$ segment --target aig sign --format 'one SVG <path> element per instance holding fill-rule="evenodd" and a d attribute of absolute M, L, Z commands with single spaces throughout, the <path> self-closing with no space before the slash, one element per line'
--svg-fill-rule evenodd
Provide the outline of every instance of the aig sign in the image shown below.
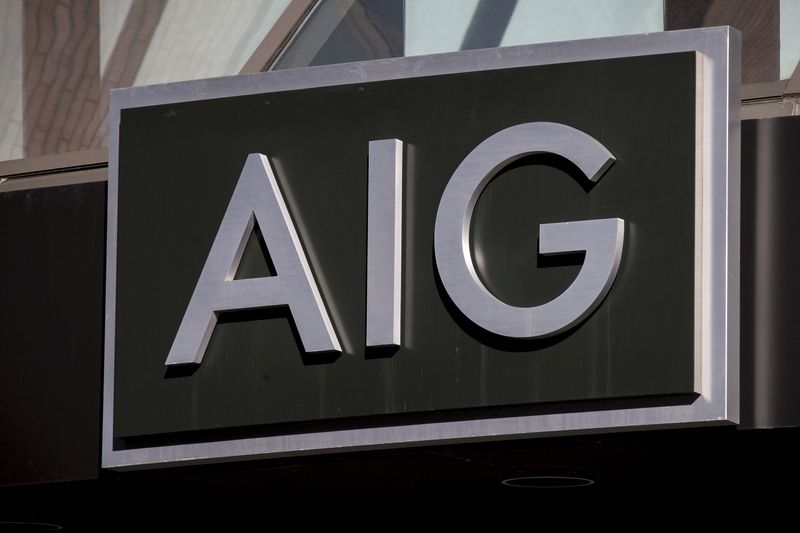
<path fill-rule="evenodd" d="M 103 466 L 115 468 L 494 438 L 656 426 L 738 421 L 738 35 L 724 27 L 380 61 L 119 90 L 112 92 Z"/>
<path fill-rule="evenodd" d="M 447 293 L 461 312 L 478 326 L 490 332 L 514 339 L 531 339 L 555 335 L 577 324 L 595 308 L 612 284 L 620 263 L 625 223 L 617 218 L 542 225 L 540 253 L 544 254 L 585 252 L 585 263 L 575 280 L 561 295 L 546 304 L 521 309 L 500 301 L 481 281 L 472 258 L 469 235 L 474 208 L 487 182 L 509 163 L 530 154 L 557 154 L 576 164 L 592 183 L 598 180 L 614 158 L 599 142 L 575 129 L 560 124 L 540 122 L 512 126 L 486 139 L 467 156 L 447 185 L 438 209 L 434 237 L 437 268 Z M 341 345 L 324 304 L 277 180 L 266 156 L 257 153 L 249 155 L 165 364 L 200 364 L 221 311 L 287 306 L 306 352 L 341 352 Z M 369 193 L 367 243 L 366 346 L 401 345 L 402 213 L 402 143 L 395 139 L 369 142 Z M 276 269 L 276 276 L 242 280 L 234 280 L 245 246 L 257 222 Z"/>

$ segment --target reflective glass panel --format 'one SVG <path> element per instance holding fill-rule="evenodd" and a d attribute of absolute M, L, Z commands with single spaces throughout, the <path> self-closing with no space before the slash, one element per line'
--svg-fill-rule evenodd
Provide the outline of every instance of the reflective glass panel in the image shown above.
<path fill-rule="evenodd" d="M 237 74 L 288 5 L 289 0 L 78 0 L 1 0 L 0 5 L 0 106 L 0 160 L 104 148 L 107 144 L 107 126 L 108 92 L 112 88 Z"/>
<path fill-rule="evenodd" d="M 725 25 L 736 27 L 743 33 L 742 83 L 758 83 L 790 78 L 800 57 L 800 0 L 324 0 L 319 4 L 273 68 L 286 68 L 491 47 L 538 43 Z"/>

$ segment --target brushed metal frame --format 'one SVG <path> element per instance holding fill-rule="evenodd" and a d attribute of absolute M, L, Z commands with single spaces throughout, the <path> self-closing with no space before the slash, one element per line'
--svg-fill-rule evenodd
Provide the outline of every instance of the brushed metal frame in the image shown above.
<path fill-rule="evenodd" d="M 273 65 L 291 40 L 297 35 L 297 31 L 312 11 L 317 5 L 317 0 L 292 0 L 274 24 L 240 70 L 238 74 L 246 74 L 260 72 Z"/>
<path fill-rule="evenodd" d="M 737 423 L 739 415 L 739 168 L 740 140 L 739 106 L 741 37 L 737 30 L 721 27 L 441 54 L 418 57 L 381 60 L 113 90 L 109 114 L 110 150 L 108 201 L 107 268 L 102 467 L 121 469 L 341 451 L 454 442 L 642 428 Z M 699 369 L 698 398 L 690 404 L 415 424 L 315 432 L 278 436 L 129 449 L 114 449 L 113 425 L 119 136 L 120 113 L 124 109 L 189 101 L 299 89 L 519 67 L 692 51 L 698 54 L 697 102 L 696 259 L 696 346 Z"/>

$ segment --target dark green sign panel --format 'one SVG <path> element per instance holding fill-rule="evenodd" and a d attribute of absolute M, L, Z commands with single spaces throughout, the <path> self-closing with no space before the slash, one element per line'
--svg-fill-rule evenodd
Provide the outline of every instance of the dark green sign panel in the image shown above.
<path fill-rule="evenodd" d="M 423 58 L 267 74 L 246 78 L 182 84 L 116 94 L 118 123 L 110 221 L 117 224 L 110 238 L 111 330 L 106 406 L 106 466 L 236 455 L 262 455 L 324 446 L 262 444 L 283 435 L 354 434 L 376 427 L 477 421 L 490 417 L 534 417 L 601 408 L 612 413 L 621 405 L 647 410 L 656 405 L 688 406 L 703 399 L 702 349 L 703 293 L 704 194 L 710 193 L 699 170 L 710 155 L 699 149 L 710 132 L 703 122 L 705 56 L 675 40 L 659 54 L 604 57 L 587 46 L 574 59 L 537 65 L 536 46 L 506 51 L 505 65 L 492 65 L 488 51 L 437 57 L 432 66 Z M 434 231 L 444 191 L 462 161 L 485 140 L 506 129 L 528 123 L 553 123 L 574 129 L 600 142 L 616 160 L 597 183 L 589 181 L 575 161 L 548 152 L 523 156 L 502 167 L 477 198 L 467 238 L 477 278 L 495 298 L 518 309 L 539 306 L 566 292 L 588 260 L 586 253 L 539 254 L 541 224 L 619 218 L 625 227 L 615 278 L 587 317 L 552 335 L 518 339 L 493 333 L 470 319 L 448 291 L 437 266 Z M 165 365 L 250 153 L 267 156 L 342 350 L 308 354 L 290 306 L 220 311 L 199 365 Z M 400 346 L 366 347 L 368 208 L 370 167 L 369 142 L 384 139 L 402 140 Z M 281 278 L 258 218 L 231 279 Z M 226 441 L 233 451 L 239 442 L 258 443 L 246 452 L 225 453 Z M 182 453 L 199 442 L 215 449 Z M 182 99 L 173 92 L 194 87 L 193 96 Z M 729 34 L 715 29 L 714 37 L 728 41 Z M 431 440 L 403 437 L 398 442 Z"/>

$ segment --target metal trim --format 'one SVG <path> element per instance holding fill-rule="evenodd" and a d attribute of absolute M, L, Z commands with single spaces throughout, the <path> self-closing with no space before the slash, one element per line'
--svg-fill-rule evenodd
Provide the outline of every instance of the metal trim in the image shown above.
<path fill-rule="evenodd" d="M 800 62 L 798 62 L 790 78 L 786 81 L 782 91 L 782 95 L 800 93 Z"/>
<path fill-rule="evenodd" d="M 296 34 L 298 29 L 305 20 L 316 4 L 316 0 L 292 0 L 261 42 L 256 48 L 238 73 L 243 74 L 260 72 L 272 65 L 285 47 Z"/>
<path fill-rule="evenodd" d="M 73 171 L 39 175 L 18 179 L 0 178 L 0 193 L 15 191 L 74 185 L 86 183 L 107 181 L 107 167 L 99 167 Z"/>
<path fill-rule="evenodd" d="M 670 427 L 739 422 L 739 135 L 740 33 L 728 26 L 463 52 L 345 64 L 113 90 L 109 114 L 110 152 L 108 185 L 107 272 L 102 467 L 120 469 L 344 451 L 477 440 L 554 435 L 579 432 L 625 430 L 646 427 Z M 691 51 L 698 52 L 698 61 L 702 62 L 702 79 L 698 79 L 698 116 L 703 135 L 697 139 L 698 163 L 698 268 L 701 273 L 698 285 L 698 347 L 701 370 L 699 396 L 692 404 L 417 424 L 311 433 L 122 450 L 113 448 L 114 353 L 115 323 L 119 125 L 121 109 L 251 94 L 518 67 Z"/>
<path fill-rule="evenodd" d="M 108 153 L 106 148 L 95 149 L 53 154 L 0 161 L 0 177 L 16 180 L 46 174 L 69 172 L 92 168 L 107 167 Z"/>
<path fill-rule="evenodd" d="M 309 64 L 342 19 L 347 13 L 355 2 L 355 0 L 316 1 L 310 8 L 272 60 L 268 66 L 271 71 L 280 65 L 287 54 L 294 54 L 298 52 L 304 55 L 305 59 L 300 61 L 300 64 Z M 310 36 L 314 39 L 310 49 L 297 50 L 295 46 L 301 35 Z"/>

